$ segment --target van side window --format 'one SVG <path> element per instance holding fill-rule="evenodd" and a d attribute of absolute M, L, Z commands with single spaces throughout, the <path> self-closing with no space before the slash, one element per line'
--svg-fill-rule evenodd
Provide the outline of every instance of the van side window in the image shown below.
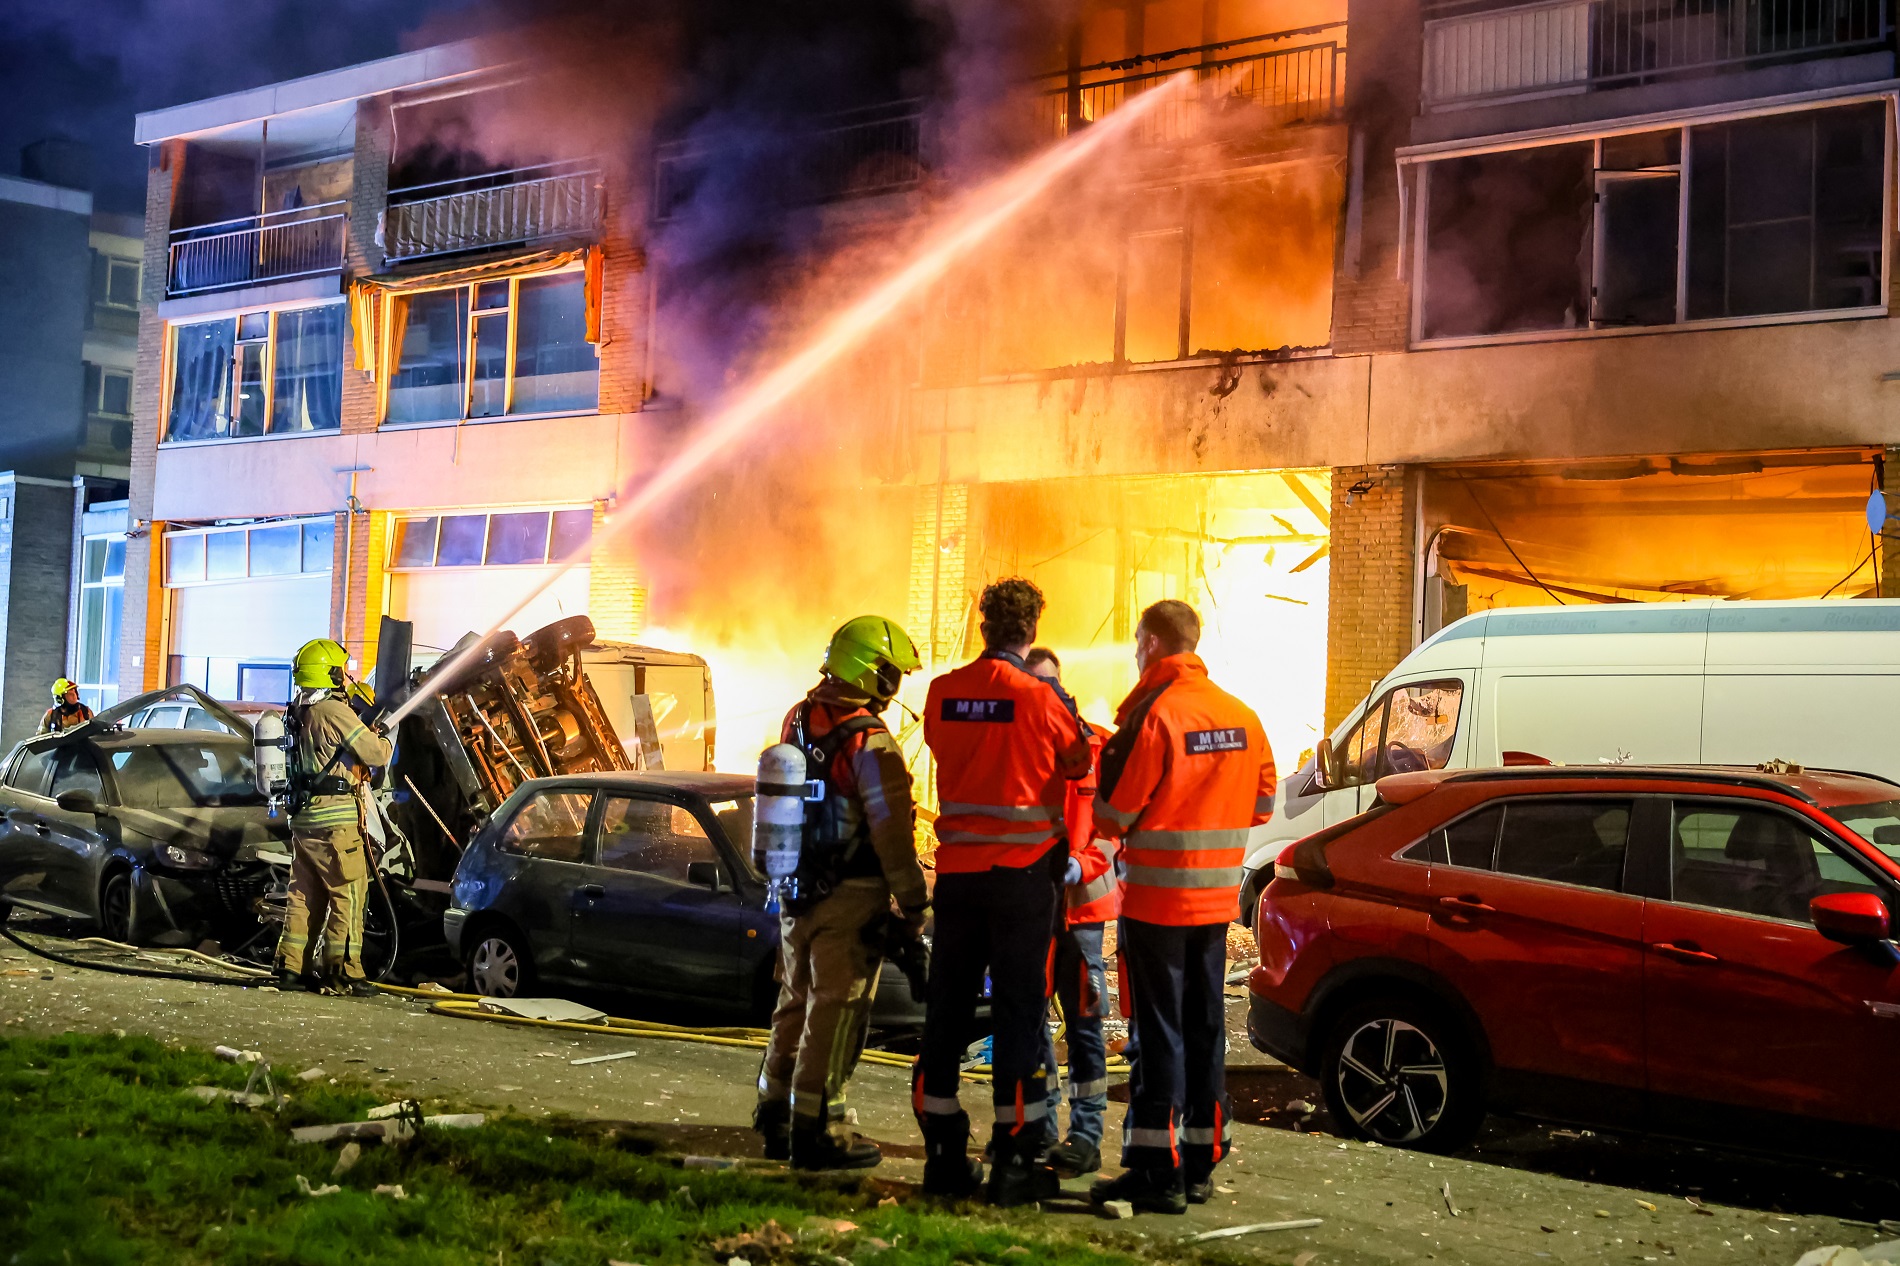
<path fill-rule="evenodd" d="M 1462 701 L 1463 683 L 1454 679 L 1399 686 L 1377 701 L 1338 746 L 1339 786 L 1350 787 L 1372 782 L 1388 774 L 1442 769 L 1452 753 Z"/>

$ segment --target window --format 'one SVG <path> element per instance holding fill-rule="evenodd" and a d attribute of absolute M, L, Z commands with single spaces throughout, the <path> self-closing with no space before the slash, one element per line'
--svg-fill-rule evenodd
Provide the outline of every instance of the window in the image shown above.
<path fill-rule="evenodd" d="M 1900 800 L 1888 800 L 1871 803 L 1828 808 L 1829 815 L 1894 860 L 1900 861 Z"/>
<path fill-rule="evenodd" d="M 131 417 L 132 373 L 127 370 L 107 368 L 87 362 L 84 377 L 85 406 L 88 414 L 121 419 Z"/>
<path fill-rule="evenodd" d="M 1423 271 L 1414 334 L 1424 340 L 1588 328 L 1609 329 L 1814 312 L 1870 310 L 1883 306 L 1887 106 L 1878 103 L 1811 110 L 1435 161 L 1424 169 Z"/>
<path fill-rule="evenodd" d="M 1362 720 L 1336 745 L 1340 787 L 1363 785 L 1389 774 L 1444 768 L 1451 754 L 1462 700 L 1463 684 L 1454 679 L 1397 687 L 1370 707 Z"/>
<path fill-rule="evenodd" d="M 398 518 L 392 538 L 389 567 L 394 570 L 446 567 L 537 565 L 585 559 L 592 534 L 593 513 L 591 508 L 561 510 L 507 511 L 458 515 Z"/>
<path fill-rule="evenodd" d="M 114 308 L 137 309 L 140 286 L 141 266 L 139 261 L 99 255 L 95 273 L 95 301 Z"/>
<path fill-rule="evenodd" d="M 340 421 L 345 316 L 341 303 L 315 307 L 254 313 L 176 326 L 167 439 L 198 440 L 338 430 Z"/>
<path fill-rule="evenodd" d="M 24 793 L 45 796 L 57 748 L 23 752 L 13 769 L 8 781 L 9 786 Z"/>
<path fill-rule="evenodd" d="M 125 540 L 123 533 L 84 536 L 81 543 L 77 654 L 73 675 L 80 689 L 81 700 L 96 711 L 117 702 L 120 639 L 123 615 Z"/>
<path fill-rule="evenodd" d="M 580 271 L 484 282 L 390 298 L 389 355 L 397 368 L 389 380 L 385 419 L 393 424 L 592 410 L 598 406 L 598 350 L 585 337 L 585 281 Z"/>
<path fill-rule="evenodd" d="M 613 796 L 605 801 L 600 831 L 599 864 L 612 869 L 645 873 L 684 884 L 690 863 L 718 861 L 718 852 L 695 815 L 683 806 Z"/>
<path fill-rule="evenodd" d="M 1711 803 L 1679 802 L 1674 806 L 1671 846 L 1673 898 L 1679 902 L 1756 916 L 1808 923 L 1811 898 L 1837 892 L 1872 892 L 1890 899 L 1890 893 L 1818 834 L 1791 815 L 1777 810 Z"/>
<path fill-rule="evenodd" d="M 1495 869 L 1501 873 L 1613 891 L 1620 889 L 1628 835 L 1631 805 L 1628 801 L 1565 799 L 1546 801 L 1520 801 L 1507 804 L 1496 852 Z"/>
<path fill-rule="evenodd" d="M 59 750 L 54 762 L 51 783 L 47 795 L 55 799 L 66 791 L 83 791 L 91 795 L 95 801 L 103 799 L 103 783 L 98 766 L 90 751 L 80 745 L 69 745 Z"/>
<path fill-rule="evenodd" d="M 249 744 L 229 742 L 217 743 L 183 741 L 146 744 L 111 751 L 108 758 L 113 770 L 119 803 L 129 807 L 153 809 L 232 806 L 258 804 L 263 800 L 257 791 Z"/>
<path fill-rule="evenodd" d="M 503 851 L 551 860 L 578 863 L 582 860 L 586 824 L 591 802 L 591 793 L 576 791 L 551 791 L 537 794 L 519 810 L 502 835 L 500 845 Z"/>
<path fill-rule="evenodd" d="M 291 695 L 291 667 L 283 664 L 241 664 L 238 669 L 239 699 L 243 701 L 278 704 L 287 704 Z"/>
<path fill-rule="evenodd" d="M 328 573 L 333 569 L 334 519 L 326 518 L 199 530 L 173 531 L 165 533 L 166 561 L 164 583 L 168 588 L 197 583 L 275 576 Z"/>
<path fill-rule="evenodd" d="M 1493 866 L 1499 829 L 1504 815 L 1502 807 L 1492 807 L 1458 820 L 1434 832 L 1424 840 L 1408 849 L 1403 855 L 1406 859 L 1477 870 L 1490 870 Z"/>

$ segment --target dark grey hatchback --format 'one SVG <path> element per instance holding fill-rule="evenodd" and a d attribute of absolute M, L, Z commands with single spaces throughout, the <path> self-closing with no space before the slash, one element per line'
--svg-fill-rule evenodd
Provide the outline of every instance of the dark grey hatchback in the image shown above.
<path fill-rule="evenodd" d="M 590 774 L 526 781 L 474 836 L 458 865 L 444 928 L 449 947 L 463 960 L 475 992 L 498 997 L 524 996 L 549 988 L 608 989 L 766 1016 L 777 997 L 773 974 L 779 939 L 778 918 L 765 910 L 765 883 L 749 862 L 755 788 L 753 778 L 735 775 L 655 772 Z M 923 1013 L 899 970 L 885 964 L 871 1021 L 879 1029 L 920 1026 Z"/>

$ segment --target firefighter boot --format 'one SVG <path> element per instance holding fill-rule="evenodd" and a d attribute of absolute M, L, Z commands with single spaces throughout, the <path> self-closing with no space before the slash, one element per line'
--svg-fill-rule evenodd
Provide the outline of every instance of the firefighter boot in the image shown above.
<path fill-rule="evenodd" d="M 1060 1193 L 1060 1181 L 1054 1170 L 1043 1160 L 1044 1139 L 1038 1136 L 1025 1142 L 1018 1136 L 1012 1136 L 1005 1127 L 998 1127 L 990 1145 L 994 1158 L 986 1194 L 989 1204 L 1000 1207 L 1014 1207 L 1053 1198 Z"/>
<path fill-rule="evenodd" d="M 1138 1211 L 1178 1215 L 1186 1213 L 1187 1203 L 1182 1173 L 1179 1169 L 1162 1168 L 1158 1169 L 1130 1169 L 1115 1179 L 1098 1181 L 1091 1186 L 1089 1197 L 1092 1204 L 1103 1205 L 1116 1201 L 1127 1201 Z"/>
<path fill-rule="evenodd" d="M 1189 1164 L 1185 1167 L 1184 1180 L 1184 1193 L 1186 1201 L 1190 1204 L 1205 1204 L 1209 1202 L 1213 1193 L 1212 1166 Z"/>
<path fill-rule="evenodd" d="M 935 1114 L 920 1117 L 926 1152 L 922 1189 L 926 1195 L 956 1198 L 973 1196 L 981 1187 L 983 1175 L 981 1163 L 968 1156 L 970 1125 L 967 1113 L 959 1112 L 953 1115 Z"/>
<path fill-rule="evenodd" d="M 833 1133 L 822 1119 L 815 1121 L 798 1120 L 792 1123 L 790 1134 L 790 1155 L 792 1167 L 799 1170 L 834 1170 L 871 1168 L 881 1163 L 881 1151 L 876 1145 L 855 1135 L 842 1138 Z"/>
<path fill-rule="evenodd" d="M 768 1160 L 783 1161 L 791 1159 L 790 1117 L 790 1104 L 782 1100 L 762 1100 L 755 1106 L 753 1128 L 763 1139 L 763 1156 Z"/>

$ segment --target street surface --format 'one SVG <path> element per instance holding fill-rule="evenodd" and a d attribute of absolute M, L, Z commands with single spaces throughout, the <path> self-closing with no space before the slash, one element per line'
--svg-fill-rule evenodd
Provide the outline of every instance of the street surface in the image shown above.
<path fill-rule="evenodd" d="M 1230 999 L 1230 1083 L 1235 1099 L 1237 1155 L 1217 1172 L 1217 1200 L 1182 1219 L 1142 1216 L 1131 1226 L 1159 1241 L 1228 1225 L 1319 1217 L 1317 1229 L 1244 1236 L 1221 1244 L 1236 1255 L 1305 1266 L 1410 1262 L 1794 1262 L 1808 1249 L 1833 1243 L 1861 1247 L 1900 1237 L 1876 1223 L 1900 1216 L 1900 1183 L 1814 1166 L 1796 1166 L 1662 1143 L 1612 1139 L 1517 1124 L 1493 1124 L 1473 1153 L 1450 1159 L 1342 1141 L 1330 1134 L 1324 1109 L 1309 1117 L 1288 1104 L 1318 1104 L 1316 1086 L 1247 1047 L 1241 1028 L 1242 999 Z M 423 1003 L 395 997 L 362 1000 L 131 978 L 51 964 L 0 944 L 0 1034 L 123 1031 L 202 1048 L 220 1043 L 262 1051 L 293 1096 L 304 1069 L 364 1080 L 389 1092 L 486 1108 L 636 1122 L 669 1136 L 683 1153 L 757 1155 L 749 1125 L 758 1057 L 753 1051 L 700 1044 L 540 1031 L 428 1014 Z M 851 1088 L 862 1131 L 885 1147 L 884 1176 L 915 1181 L 921 1172 L 921 1145 L 908 1106 L 908 1078 L 901 1069 L 866 1067 Z M 974 1119 L 987 1123 L 987 1087 L 968 1083 L 962 1096 Z M 576 1068 L 571 1059 L 629 1049 L 638 1057 Z M 1080 1197 L 1073 1206 L 1051 1206 L 1051 1217 L 1092 1217 Z M 1119 1141 L 1119 1108 L 1111 1104 L 1108 1173 Z"/>

